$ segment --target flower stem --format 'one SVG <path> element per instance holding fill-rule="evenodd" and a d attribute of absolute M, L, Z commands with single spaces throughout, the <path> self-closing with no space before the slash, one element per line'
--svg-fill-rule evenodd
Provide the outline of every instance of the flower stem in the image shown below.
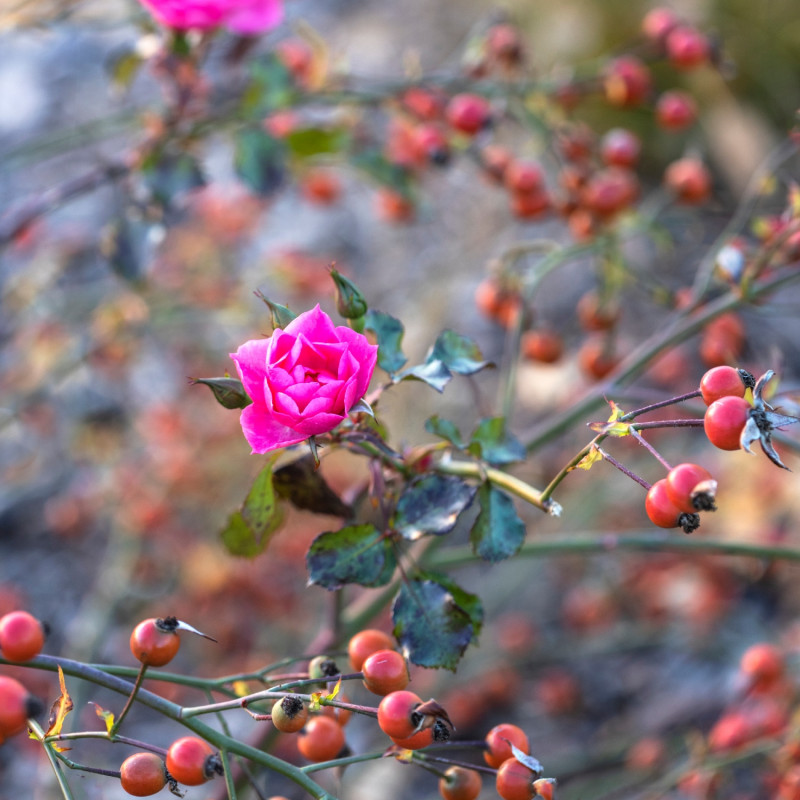
<path fill-rule="evenodd" d="M 504 489 L 538 508 L 545 511 L 549 510 L 547 503 L 543 501 L 543 493 L 521 480 L 501 470 L 483 465 L 476 462 L 448 460 L 441 460 L 434 468 L 437 472 L 465 477 L 471 477 L 488 481 L 499 488 Z"/>

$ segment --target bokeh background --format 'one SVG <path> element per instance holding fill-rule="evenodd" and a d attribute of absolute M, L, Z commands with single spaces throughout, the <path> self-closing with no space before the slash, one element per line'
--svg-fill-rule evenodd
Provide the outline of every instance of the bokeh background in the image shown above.
<path fill-rule="evenodd" d="M 435 412 L 471 427 L 476 405 L 490 407 L 509 362 L 506 331 L 477 312 L 473 295 L 493 259 L 519 240 L 569 237 L 560 220 L 524 222 L 511 217 L 503 191 L 485 181 L 468 157 L 423 177 L 417 219 L 398 226 L 379 218 L 375 187 L 346 165 L 333 162 L 343 193 L 335 206 L 312 205 L 300 192 L 301 172 L 289 172 L 281 188 L 265 198 L 252 195 L 236 178 L 230 139 L 222 128 L 194 151 L 205 178 L 166 218 L 154 220 L 137 208 L 137 177 L 105 181 L 42 214 L 0 251 L 0 611 L 24 606 L 51 623 L 48 651 L 83 660 L 129 664 L 128 632 L 141 617 L 171 613 L 220 638 L 220 645 L 186 639 L 175 667 L 206 675 L 239 672 L 306 649 L 325 620 L 326 592 L 306 585 L 304 552 L 312 538 L 340 521 L 293 511 L 263 556 L 248 562 L 225 554 L 217 534 L 261 465 L 240 435 L 237 416 L 187 380 L 233 369 L 228 356 L 244 340 L 269 332 L 269 317 L 255 290 L 300 311 L 318 302 L 332 311 L 331 261 L 356 280 L 372 305 L 403 320 L 405 352 L 418 362 L 443 327 L 472 336 L 499 368 L 439 395 L 415 383 L 389 391 L 380 408 L 398 448 L 429 440 L 423 421 Z M 735 698 L 737 657 L 753 641 L 769 639 L 792 651 L 798 646 L 796 567 L 747 559 L 610 553 L 459 568 L 457 578 L 485 601 L 487 626 L 456 675 L 416 671 L 415 688 L 447 704 L 463 738 L 480 738 L 494 723 L 511 718 L 529 730 L 535 755 L 562 781 L 563 797 L 636 797 L 639 778 L 621 770 L 629 747 L 644 736 L 658 736 L 677 761 Z M 136 2 L 5 0 L 0 7 L 0 219 L 7 220 L 28 202 L 47 202 L 47 191 L 115 163 L 141 139 L 163 99 L 157 77 L 143 67 L 123 87 L 119 80 L 133 54 L 152 48 L 154 30 Z M 600 132 L 624 124 L 648 142 L 642 175 L 647 191 L 657 193 L 662 164 L 694 148 L 715 171 L 715 198 L 703 211 L 671 212 L 664 221 L 676 244 L 668 251 L 635 239 L 630 253 L 673 291 L 689 282 L 709 244 L 730 218 L 757 167 L 792 127 L 800 93 L 800 19 L 795 2 L 675 2 L 679 13 L 716 36 L 721 67 L 655 79 L 691 90 L 698 99 L 700 121 L 688 137 L 673 138 L 656 129 L 650 112 L 588 102 L 577 114 Z M 588 69 L 635 40 L 646 4 L 637 2 L 448 2 L 444 0 L 286 0 L 287 21 L 256 45 L 265 51 L 297 31 L 323 40 L 333 67 L 377 87 L 408 74 L 457 71 L 471 40 L 496 19 L 510 16 L 524 32 L 536 74 L 552 78 Z M 715 539 L 799 545 L 797 474 L 778 472 L 760 456 L 712 453 L 699 435 L 653 436 L 669 459 L 717 463 L 721 509 L 702 532 Z M 557 522 L 522 508 L 532 538 L 586 531 L 602 534 L 647 529 L 640 488 L 603 466 L 570 478 L 560 498 L 566 512 Z M 785 389 L 798 386 L 798 292 L 789 289 L 766 309 L 747 310 L 745 362 L 758 371 L 778 365 Z M 554 367 L 520 365 L 512 425 L 530 431 L 590 388 L 570 353 Z M 392 761 L 363 764 L 329 780 L 347 798 L 436 797 L 434 781 Z M 594 282 L 588 262 L 579 259 L 548 280 L 534 313 L 560 330 L 571 353 L 583 335 L 572 320 L 576 301 Z M 0 797 L 57 797 L 52 777 L 32 743 L 17 741 L 0 747 Z M 656 370 L 637 383 L 638 398 L 692 389 L 704 369 L 692 339 L 662 376 Z M 634 285 L 625 294 L 622 340 L 631 344 L 653 331 L 655 314 L 666 313 L 647 290 Z M 579 424 L 518 471 L 539 486 L 588 438 Z M 344 455 L 323 463 L 325 478 L 347 496 L 365 481 L 364 464 Z M 75 685 L 75 725 L 95 726 L 90 699 L 112 707 L 118 699 Z M 166 744 L 176 731 L 139 710 L 129 720 L 135 731 Z M 115 782 L 86 777 L 73 781 L 78 797 L 121 797 Z M 229 38 L 222 37 L 209 54 L 209 76 L 224 85 Z M 536 155 L 539 144 L 523 129 L 501 133 L 518 153 Z M 757 776 L 744 768 L 730 797 L 760 798 Z M 347 736 L 354 751 L 376 745 L 375 730 L 356 722 Z M 658 467 L 630 446 L 619 451 L 653 481 Z M 58 694 L 52 674 L 24 675 L 45 699 Z M 234 717 L 231 724 L 245 737 L 258 737 L 255 722 Z M 102 747 L 80 749 L 83 760 L 110 758 Z M 269 777 L 264 792 L 299 796 Z"/>

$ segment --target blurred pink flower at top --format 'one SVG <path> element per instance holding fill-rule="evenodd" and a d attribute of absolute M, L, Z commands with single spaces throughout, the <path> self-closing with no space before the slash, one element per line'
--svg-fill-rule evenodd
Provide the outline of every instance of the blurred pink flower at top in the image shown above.
<path fill-rule="evenodd" d="M 263 453 L 301 442 L 314 435 L 331 431 L 342 422 L 366 392 L 376 364 L 378 348 L 362 334 L 343 326 L 336 327 L 328 315 L 318 306 L 299 315 L 282 330 L 276 330 L 270 339 L 251 340 L 241 345 L 232 356 L 245 389 L 253 402 L 242 411 L 241 424 L 244 434 L 254 453 Z"/>
<path fill-rule="evenodd" d="M 139 0 L 148 9 L 159 23 L 180 30 L 194 29 L 209 30 L 223 25 L 236 33 L 244 35 L 255 35 L 275 27 L 283 20 L 283 0 Z"/>

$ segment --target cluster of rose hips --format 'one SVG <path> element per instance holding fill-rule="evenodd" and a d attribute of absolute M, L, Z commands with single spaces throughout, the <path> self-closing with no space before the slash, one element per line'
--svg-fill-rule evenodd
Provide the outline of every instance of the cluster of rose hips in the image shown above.
<path fill-rule="evenodd" d="M 707 371 L 701 380 L 697 395 L 701 396 L 707 406 L 702 424 L 707 438 L 717 448 L 729 451 L 744 449 L 748 451 L 750 443 L 758 438 L 765 453 L 776 465 L 784 467 L 771 445 L 771 431 L 780 425 L 794 423 L 797 419 L 776 414 L 762 396 L 763 388 L 773 375 L 770 371 L 757 381 L 746 370 L 725 366 L 718 366 Z M 645 507 L 648 517 L 655 525 L 666 528 L 681 527 L 688 533 L 696 529 L 699 523 L 698 512 L 715 510 L 715 498 L 717 483 L 706 469 L 694 463 L 682 463 L 670 469 L 666 477 L 652 484 L 647 492 Z M 744 396 L 749 389 L 753 394 L 752 405 Z"/>
<path fill-rule="evenodd" d="M 510 275 L 497 276 L 491 275 L 480 282 L 476 288 L 474 297 L 477 306 L 483 315 L 508 328 L 521 322 L 520 355 L 526 360 L 542 364 L 553 364 L 559 361 L 564 353 L 564 342 L 560 333 L 545 325 L 538 324 L 524 302 L 518 277 Z M 616 338 L 613 334 L 621 315 L 621 309 L 616 297 L 602 295 L 597 290 L 589 290 L 579 300 L 576 307 L 576 318 L 586 337 L 578 349 L 576 355 L 577 361 L 583 373 L 592 380 L 600 380 L 608 375 L 620 362 L 615 346 Z"/>
<path fill-rule="evenodd" d="M 333 658 L 321 654 L 309 662 L 306 681 L 327 687 L 329 694 L 303 695 L 287 692 L 274 702 L 269 714 L 258 714 L 247 709 L 247 701 L 240 703 L 255 719 L 269 719 L 278 731 L 298 735 L 297 745 L 301 756 L 312 762 L 327 762 L 347 752 L 344 728 L 354 710 L 373 716 L 392 743 L 389 751 L 399 757 L 449 739 L 453 726 L 445 709 L 432 699 L 426 702 L 407 688 L 410 678 L 407 662 L 388 634 L 376 629 L 366 629 L 351 637 L 347 650 L 351 668 L 369 691 L 382 698 L 377 708 L 352 705 L 345 694 L 329 688 L 343 677 Z M 444 800 L 476 800 L 482 789 L 481 771 L 490 772 L 495 778 L 497 792 L 503 800 L 553 800 L 555 780 L 541 777 L 541 767 L 530 754 L 529 739 L 519 727 L 505 723 L 495 726 L 480 744 L 487 767 L 457 763 L 442 771 L 422 761 L 424 767 L 440 774 L 439 789 Z M 198 786 L 223 773 L 221 756 L 209 742 L 197 736 L 182 736 L 164 750 L 153 748 L 132 754 L 122 762 L 118 772 L 94 770 L 119 777 L 121 787 L 133 797 L 153 796 L 167 785 L 174 794 L 181 795 L 179 785 Z M 186 630 L 210 638 L 175 617 L 145 619 L 134 627 L 130 639 L 130 650 L 141 665 L 140 679 L 147 668 L 166 666 L 177 655 L 180 645 L 179 631 Z M 38 655 L 43 641 L 42 625 L 27 612 L 17 611 L 0 618 L 0 641 L 5 657 L 21 662 Z M 28 719 L 42 712 L 42 704 L 14 679 L 0 675 L 0 741 L 25 730 Z M 125 709 L 114 724 L 114 733 L 134 698 L 141 680 L 137 681 Z M 335 698 L 336 704 L 323 702 Z"/>
<path fill-rule="evenodd" d="M 741 656 L 735 683 L 735 698 L 713 725 L 706 739 L 705 750 L 713 757 L 737 753 L 763 739 L 777 740 L 783 743 L 767 761 L 760 777 L 762 795 L 781 800 L 798 800 L 800 796 L 800 769 L 797 765 L 800 752 L 800 743 L 790 724 L 790 709 L 794 702 L 795 688 L 788 672 L 784 653 L 778 646 L 765 642 L 759 642 L 749 647 Z M 709 796 L 712 791 L 724 791 L 722 786 L 723 776 L 719 770 L 708 767 L 690 769 L 681 779 L 679 787 L 690 796 Z"/>
<path fill-rule="evenodd" d="M 666 8 L 656 8 L 642 20 L 643 56 L 625 55 L 610 59 L 598 75 L 562 84 L 536 86 L 553 106 L 540 119 L 547 141 L 541 142 L 555 168 L 551 187 L 540 160 L 518 155 L 496 141 L 489 130 L 513 112 L 494 100 L 495 82 L 523 87 L 528 79 L 524 44 L 520 30 L 508 21 L 489 26 L 467 51 L 464 68 L 474 87 L 451 94 L 444 85 L 422 83 L 402 90 L 388 107 L 388 124 L 381 132 L 383 157 L 400 175 L 399 181 L 383 183 L 376 196 L 380 215 L 395 222 L 410 220 L 415 214 L 414 189 L 427 168 L 447 165 L 455 153 L 469 152 L 490 181 L 505 188 L 512 213 L 520 219 L 535 219 L 549 211 L 559 212 L 578 241 L 588 239 L 609 226 L 619 214 L 632 206 L 640 193 L 636 170 L 642 145 L 638 135 L 623 127 L 610 130 L 597 140 L 591 129 L 583 123 L 565 121 L 581 99 L 599 94 L 613 107 L 632 108 L 651 103 L 655 121 L 664 131 L 683 132 L 695 122 L 698 107 L 690 94 L 680 89 L 667 89 L 654 98 L 654 82 L 648 62 L 663 60 L 680 72 L 714 62 L 710 39 Z M 311 101 L 314 90 L 324 83 L 325 66 L 309 42 L 292 37 L 277 44 L 275 53 Z M 679 202 L 695 204 L 708 199 L 712 178 L 699 157 L 686 155 L 667 166 L 663 183 Z M 341 193 L 341 184 L 330 169 L 304 169 L 299 176 L 302 194 L 313 203 L 328 204 L 335 202 Z M 281 139 L 302 126 L 302 115 L 288 109 L 272 113 L 264 123 L 269 134 Z M 356 140 L 362 142 L 367 135 L 362 121 L 357 125 Z"/>
<path fill-rule="evenodd" d="M 15 610 L 0 617 L 0 653 L 8 660 L 18 662 L 27 662 L 39 654 L 43 646 L 46 633 L 45 626 L 29 612 L 22 610 Z M 29 718 L 37 716 L 43 709 L 42 703 L 34 696 L 17 680 L 8 676 L 0 675 L 0 745 L 6 739 L 24 731 Z"/>

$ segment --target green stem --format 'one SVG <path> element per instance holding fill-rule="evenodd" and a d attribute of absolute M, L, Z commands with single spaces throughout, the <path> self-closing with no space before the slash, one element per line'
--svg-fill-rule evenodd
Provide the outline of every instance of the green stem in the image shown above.
<path fill-rule="evenodd" d="M 498 259 L 496 269 L 500 272 L 511 270 L 517 261 L 525 256 L 545 254 L 542 260 L 525 273 L 522 286 L 522 295 L 525 306 L 531 302 L 544 279 L 555 269 L 574 258 L 596 250 L 602 246 L 601 239 L 591 243 L 578 244 L 566 247 L 553 240 L 542 239 L 529 242 L 522 242 L 508 248 Z M 506 344 L 506 374 L 501 383 L 501 414 L 506 421 L 510 419 L 516 388 L 516 379 L 521 337 L 525 313 L 519 315 L 509 332 Z"/>
<path fill-rule="evenodd" d="M 284 698 L 292 687 L 298 683 L 311 684 L 319 683 L 319 679 L 313 679 L 286 685 L 282 687 L 255 693 L 234 700 L 183 708 L 181 714 L 181 719 L 188 719 L 196 716 L 244 707 L 254 702 L 271 699 L 276 700 Z M 327 705 L 345 709 L 357 713 L 373 717 L 377 715 L 377 708 L 359 705 L 322 697 L 319 705 Z M 306 702 L 312 702 L 312 695 L 291 692 L 292 696 L 296 697 Z M 342 676 L 342 679 L 362 679 L 363 673 L 358 673 Z"/>
<path fill-rule="evenodd" d="M 599 532 L 593 534 L 583 534 L 560 537 L 525 544 L 516 555 L 520 557 L 531 557 L 602 554 L 618 551 L 668 552 L 745 557 L 771 560 L 800 561 L 800 549 L 786 547 L 736 543 L 726 541 L 680 538 L 671 535 L 619 534 Z M 450 568 L 474 564 L 475 556 L 470 547 L 459 547 L 435 554 L 428 563 L 435 568 Z"/>
<path fill-rule="evenodd" d="M 137 693 L 142 684 L 147 667 L 147 663 L 142 663 L 135 680 L 133 688 L 118 718 L 114 722 L 109 732 L 109 736 L 113 738 L 115 733 L 119 728 L 123 720 L 129 711 L 133 704 Z"/>
<path fill-rule="evenodd" d="M 385 754 L 382 750 L 381 752 L 368 753 L 357 755 L 344 757 L 320 763 L 311 764 L 300 768 L 303 773 L 311 773 L 332 768 L 348 766 L 354 764 L 383 758 Z"/>
<path fill-rule="evenodd" d="M 521 437 L 530 453 L 557 438 L 565 431 L 571 428 L 604 402 L 604 397 L 611 395 L 621 386 L 626 385 L 641 373 L 655 356 L 695 334 L 720 315 L 738 308 L 748 301 L 754 301 L 791 283 L 800 280 L 800 271 L 793 265 L 775 273 L 772 278 L 752 287 L 746 296 L 731 291 L 710 302 L 690 315 L 683 313 L 666 325 L 667 331 L 660 331 L 645 341 L 625 359 L 604 382 L 598 384 L 578 402 L 560 415 L 551 415 L 541 424 Z M 543 500 L 550 496 L 546 489 L 542 494 Z"/>
<path fill-rule="evenodd" d="M 57 758 L 55 752 L 49 744 L 44 741 L 44 730 L 34 721 L 30 719 L 28 723 L 30 729 L 38 740 L 42 743 L 45 753 L 50 763 L 60 790 L 65 800 L 74 800 L 74 797 L 63 773 Z"/>
<path fill-rule="evenodd" d="M 221 749 L 220 754 L 223 766 L 224 777 L 229 800 L 237 800 L 237 792 L 231 767 L 232 767 L 228 751 L 225 749 Z"/>
<path fill-rule="evenodd" d="M 549 513 L 553 513 L 553 506 L 543 497 L 543 493 L 521 480 L 501 470 L 475 462 L 445 460 L 438 462 L 434 468 L 437 472 L 488 481 L 499 488 L 504 489 L 538 508 Z"/>
<path fill-rule="evenodd" d="M 283 760 L 228 736 L 198 720 L 181 718 L 182 707 L 147 690 L 140 689 L 137 695 L 137 702 L 181 724 L 219 749 L 244 757 L 260 765 L 283 775 L 318 800 L 336 800 L 333 796 L 299 769 Z M 26 663 L 26 667 L 56 672 L 60 665 L 65 674 L 85 680 L 123 695 L 128 695 L 133 687 L 130 682 L 122 680 L 95 667 L 72 660 L 40 655 Z"/>
<path fill-rule="evenodd" d="M 79 731 L 77 732 L 56 734 L 45 737 L 45 741 L 49 742 L 88 739 L 100 739 L 115 743 L 126 744 L 141 749 L 150 751 L 164 757 L 167 751 L 163 748 L 155 746 L 144 741 L 118 735 L 112 735 L 106 731 Z"/>

